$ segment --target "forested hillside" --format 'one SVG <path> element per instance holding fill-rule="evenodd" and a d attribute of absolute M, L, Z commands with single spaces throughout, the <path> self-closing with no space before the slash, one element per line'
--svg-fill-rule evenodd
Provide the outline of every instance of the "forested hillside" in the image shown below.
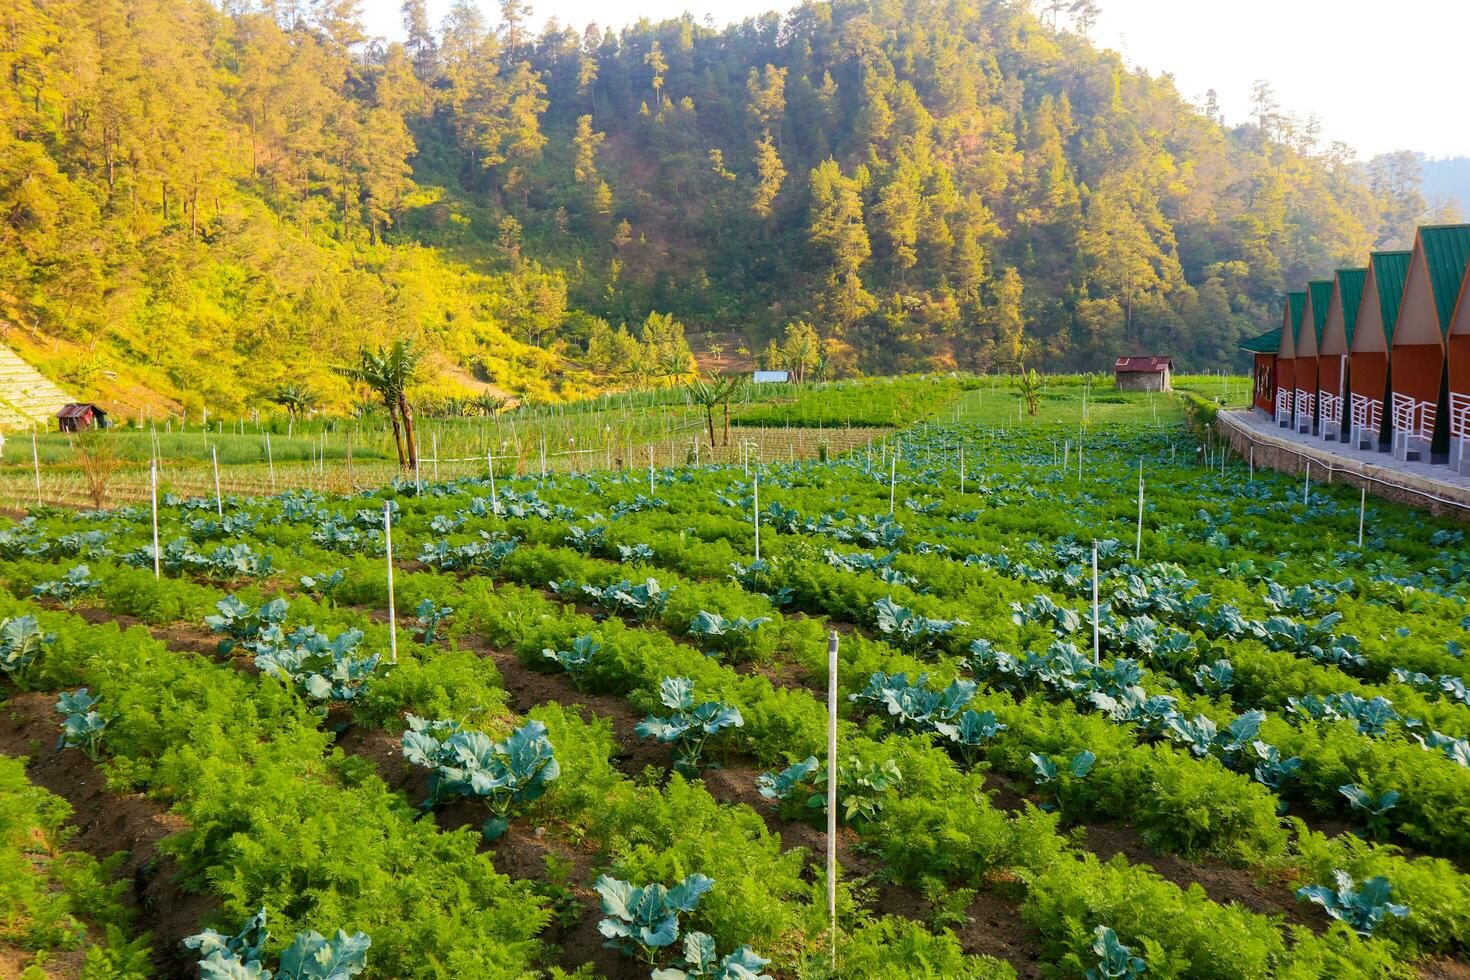
<path fill-rule="evenodd" d="M 118 392 L 128 381 L 217 413 L 257 406 L 287 379 L 305 379 L 324 404 L 347 405 L 351 387 L 331 370 L 365 343 L 411 335 L 435 351 L 439 393 L 505 392 L 544 399 L 689 372 L 681 323 L 708 367 L 729 363 L 739 349 L 827 374 L 945 368 L 1103 368 L 1118 351 L 1172 352 L 1190 369 L 1226 366 L 1238 338 L 1272 323 L 1283 285 L 1327 272 L 1423 219 L 1423 199 L 1409 181 L 1375 179 L 1341 146 L 1324 147 L 1259 89 L 1257 121 L 1233 129 L 1182 99 L 1169 80 L 1133 71 L 1086 40 L 1090 3 L 1075 23 L 1010 0 L 815 3 L 718 31 L 685 19 L 609 32 L 551 26 L 534 35 L 523 3 L 504 0 L 496 23 L 462 0 L 435 26 L 419 0 L 404 3 L 405 43 L 366 38 L 348 0 L 211 5 L 199 0 L 18 0 L 0 14 L 0 313 L 10 342 L 53 375 L 84 391 Z"/>

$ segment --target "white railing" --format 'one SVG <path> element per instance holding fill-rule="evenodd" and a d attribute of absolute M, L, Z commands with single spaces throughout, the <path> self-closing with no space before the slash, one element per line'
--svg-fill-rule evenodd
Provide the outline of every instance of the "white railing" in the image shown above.
<path fill-rule="evenodd" d="M 1470 394 L 1465 393 L 1451 392 L 1449 398 L 1449 427 L 1451 439 L 1451 463 L 1457 471 L 1463 472 L 1470 461 Z"/>
<path fill-rule="evenodd" d="M 1278 389 L 1276 393 L 1275 406 L 1275 418 L 1278 425 L 1289 425 L 1292 411 L 1292 393 L 1284 389 Z"/>
<path fill-rule="evenodd" d="M 1373 399 L 1356 394 L 1352 396 L 1350 408 L 1351 430 L 1351 444 L 1354 449 L 1375 448 L 1381 428 L 1383 403 L 1381 399 Z M 1365 440 L 1369 442 L 1369 446 L 1364 446 Z"/>
<path fill-rule="evenodd" d="M 1395 392 L 1393 396 L 1391 406 L 1391 419 L 1394 454 L 1397 458 L 1406 459 L 1412 450 L 1427 454 L 1435 425 L 1436 408 L 1433 403 L 1416 400 L 1405 394 Z"/>
<path fill-rule="evenodd" d="M 1300 389 L 1296 389 L 1295 395 L 1296 413 L 1296 428 L 1298 432 L 1310 432 L 1312 428 L 1315 393 Z"/>
<path fill-rule="evenodd" d="M 1338 395 L 1322 392 L 1319 398 L 1319 419 L 1324 426 L 1328 423 L 1335 425 L 1340 425 L 1342 420 L 1343 399 Z"/>

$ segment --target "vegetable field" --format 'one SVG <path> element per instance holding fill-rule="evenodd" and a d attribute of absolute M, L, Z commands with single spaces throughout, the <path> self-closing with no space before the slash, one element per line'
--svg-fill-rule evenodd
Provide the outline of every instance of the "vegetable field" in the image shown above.
<path fill-rule="evenodd" d="M 0 530 L 0 753 L 0 791 L 1 972 L 103 976 L 474 977 L 1464 977 L 1470 947 L 1470 713 L 1465 532 L 1405 508 L 1260 472 L 1191 439 L 1174 400 L 1069 387 L 1046 390 L 1033 418 L 1013 390 L 974 388 L 912 426 L 804 459 L 752 451 L 711 463 L 410 478 L 344 496 L 317 492 L 160 498 L 156 534 L 149 499 L 108 511 L 41 510 Z M 833 930 L 825 874 L 829 760 L 835 764 L 838 876 Z M 828 643 L 837 636 L 838 752 L 828 755 Z"/>

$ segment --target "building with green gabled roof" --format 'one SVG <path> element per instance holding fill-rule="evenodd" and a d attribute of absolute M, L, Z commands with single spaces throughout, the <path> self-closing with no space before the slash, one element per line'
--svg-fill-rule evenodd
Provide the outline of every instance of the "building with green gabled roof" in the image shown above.
<path fill-rule="evenodd" d="M 1345 433 L 1345 409 L 1350 400 L 1349 345 L 1368 269 L 1340 269 L 1334 275 L 1318 352 L 1319 424 L 1324 441 L 1340 441 Z"/>
<path fill-rule="evenodd" d="M 1240 349 L 1251 352 L 1254 359 L 1253 380 L 1253 405 L 1269 415 L 1274 411 L 1276 362 L 1280 343 L 1281 327 L 1276 327 L 1257 336 L 1241 342 Z"/>
<path fill-rule="evenodd" d="M 1393 333 L 1390 357 L 1392 384 L 1389 409 L 1394 451 L 1400 459 L 1449 460 L 1449 426 L 1447 341 L 1454 308 L 1470 257 L 1470 224 L 1421 227 L 1416 236 Z"/>
<path fill-rule="evenodd" d="M 1385 251 L 1371 253 L 1354 327 L 1348 341 L 1351 388 L 1348 401 L 1350 441 L 1354 448 L 1387 450 L 1389 441 L 1387 405 L 1390 397 L 1390 358 L 1393 330 L 1397 317 L 1411 255 L 1410 251 Z"/>
<path fill-rule="evenodd" d="M 1275 396 L 1273 412 L 1278 424 L 1284 427 L 1291 427 L 1293 418 L 1295 335 L 1301 322 L 1306 300 L 1306 292 L 1288 292 L 1285 297 L 1282 325 L 1280 329 L 1276 368 Z"/>
<path fill-rule="evenodd" d="M 1319 369 L 1318 356 L 1334 282 L 1330 280 L 1310 281 L 1306 294 L 1305 305 L 1297 331 L 1294 359 L 1294 430 L 1312 434 L 1318 427 L 1317 399 L 1319 388 Z"/>

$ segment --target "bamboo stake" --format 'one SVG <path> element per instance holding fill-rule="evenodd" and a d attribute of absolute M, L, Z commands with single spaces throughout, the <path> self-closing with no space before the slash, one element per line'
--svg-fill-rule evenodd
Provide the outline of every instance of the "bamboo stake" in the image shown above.
<path fill-rule="evenodd" d="M 1143 525 L 1144 503 L 1144 489 L 1143 462 L 1140 457 L 1139 466 L 1138 491 L 1138 512 L 1135 561 L 1141 561 L 1141 538 Z"/>
<path fill-rule="evenodd" d="M 42 493 L 38 451 L 38 439 L 36 427 L 33 423 L 32 441 L 33 449 L 33 463 L 37 506 L 40 506 L 42 502 Z"/>
<path fill-rule="evenodd" d="M 384 502 L 384 522 L 388 609 L 390 628 L 390 662 L 397 664 L 396 623 L 396 612 L 394 592 L 394 582 L 391 531 L 391 500 Z"/>
<path fill-rule="evenodd" d="M 1095 538 L 1092 543 L 1092 598 L 1094 663 L 1095 667 L 1100 664 L 1100 639 L 1099 602 L 1097 541 Z"/>
<path fill-rule="evenodd" d="M 217 446 L 211 445 L 212 462 L 214 482 L 216 491 L 217 515 L 222 519 L 223 515 L 222 506 L 222 500 L 219 471 L 217 453 Z"/>
<path fill-rule="evenodd" d="M 161 554 L 159 538 L 158 511 L 158 464 L 156 459 L 150 462 L 150 486 L 153 550 L 155 579 L 161 579 Z"/>
<path fill-rule="evenodd" d="M 828 636 L 828 715 L 827 748 L 828 763 L 827 786 L 827 894 L 829 925 L 831 932 L 831 963 L 834 977 L 836 976 L 837 954 L 837 927 L 836 912 L 837 790 L 838 784 L 837 741 L 838 685 L 838 660 L 839 636 L 833 629 Z"/>
<path fill-rule="evenodd" d="M 1360 502 L 1360 513 L 1358 527 L 1358 547 L 1362 549 L 1364 538 L 1364 524 L 1366 501 L 1366 481 L 1361 489 Z"/>
<path fill-rule="evenodd" d="M 265 434 L 265 444 L 268 460 L 269 471 L 272 493 L 274 494 L 277 489 L 276 479 L 273 460 L 273 456 L 269 430 Z"/>
<path fill-rule="evenodd" d="M 760 541 L 759 476 L 758 470 L 754 476 L 753 487 L 753 510 L 754 544 L 755 560 L 760 561 Z"/>

